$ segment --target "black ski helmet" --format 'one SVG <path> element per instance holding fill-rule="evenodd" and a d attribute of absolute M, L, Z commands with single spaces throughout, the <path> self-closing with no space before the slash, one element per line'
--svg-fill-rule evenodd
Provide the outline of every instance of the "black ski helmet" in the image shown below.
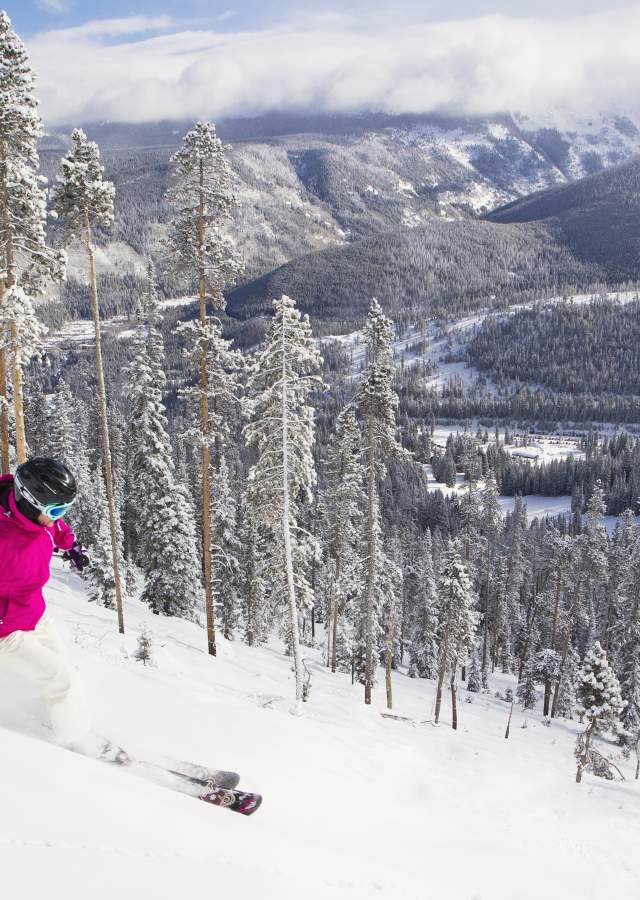
<path fill-rule="evenodd" d="M 18 466 L 14 480 L 14 493 L 17 505 L 21 512 L 30 519 L 36 520 L 44 508 L 57 504 L 61 505 L 70 504 L 75 500 L 77 489 L 75 477 L 63 463 L 53 458 L 35 457 Z"/>

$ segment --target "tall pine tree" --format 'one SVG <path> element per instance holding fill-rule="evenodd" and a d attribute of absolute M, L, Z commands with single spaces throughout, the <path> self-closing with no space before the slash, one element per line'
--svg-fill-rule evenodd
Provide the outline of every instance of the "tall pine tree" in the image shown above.
<path fill-rule="evenodd" d="M 250 382 L 249 422 L 245 430 L 248 447 L 255 453 L 255 462 L 250 471 L 248 492 L 252 511 L 268 543 L 272 574 L 272 594 L 278 606 L 283 603 L 288 611 L 288 642 L 292 650 L 296 681 L 296 703 L 293 712 L 301 713 L 304 679 L 300 647 L 299 606 L 310 606 L 314 599 L 306 570 L 315 547 L 300 526 L 303 509 L 311 503 L 313 486 L 316 479 L 313 455 L 314 428 L 314 411 L 310 401 L 311 394 L 321 384 L 318 375 L 321 359 L 312 335 L 308 318 L 301 315 L 292 299 L 284 295 L 274 302 L 274 315 L 264 345 L 256 355 Z"/>

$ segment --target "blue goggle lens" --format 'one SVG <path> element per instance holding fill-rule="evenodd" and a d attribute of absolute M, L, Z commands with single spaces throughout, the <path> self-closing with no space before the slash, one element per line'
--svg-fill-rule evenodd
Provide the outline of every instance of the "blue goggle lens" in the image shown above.
<path fill-rule="evenodd" d="M 56 520 L 63 517 L 70 509 L 75 501 L 64 504 L 53 504 L 45 506 L 42 510 L 43 514 L 53 520 Z"/>

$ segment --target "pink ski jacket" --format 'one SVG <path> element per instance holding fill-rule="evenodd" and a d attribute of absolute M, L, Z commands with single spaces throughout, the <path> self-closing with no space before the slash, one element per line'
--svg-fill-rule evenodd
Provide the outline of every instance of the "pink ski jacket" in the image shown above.
<path fill-rule="evenodd" d="M 50 576 L 50 564 L 54 548 L 70 549 L 75 541 L 75 536 L 67 524 L 60 520 L 48 527 L 32 522 L 17 509 L 12 489 L 8 494 L 9 510 L 0 505 L 0 639 L 16 631 L 33 631 L 45 611 L 45 603 L 42 591 Z M 0 490 L 14 480 L 12 475 L 0 476 Z"/>

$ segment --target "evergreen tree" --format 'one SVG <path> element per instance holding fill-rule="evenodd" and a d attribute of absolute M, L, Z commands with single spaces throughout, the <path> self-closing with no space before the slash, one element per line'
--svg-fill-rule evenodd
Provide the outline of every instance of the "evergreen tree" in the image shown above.
<path fill-rule="evenodd" d="M 133 657 L 145 665 L 154 666 L 153 645 L 153 641 L 151 631 L 145 623 L 142 627 L 138 637 L 137 647 Z"/>
<path fill-rule="evenodd" d="M 176 482 L 171 445 L 167 431 L 162 392 L 165 385 L 163 340 L 159 329 L 160 313 L 153 272 L 149 266 L 144 308 L 140 312 L 134 343 L 135 353 L 130 369 L 130 411 L 132 424 L 130 466 L 136 518 L 135 527 L 138 538 L 138 559 L 147 581 L 141 598 L 150 605 L 154 612 L 191 618 L 200 604 L 200 574 L 193 509 L 185 488 Z"/>
<path fill-rule="evenodd" d="M 361 531 L 364 494 L 362 489 L 363 471 L 360 459 L 361 435 L 356 421 L 354 408 L 350 406 L 342 410 L 338 416 L 334 435 L 329 450 L 328 474 L 329 486 L 326 504 L 329 527 L 328 550 L 333 571 L 330 580 L 329 628 L 331 652 L 329 656 L 332 672 L 336 671 L 338 655 L 338 641 L 340 618 L 348 610 L 353 612 L 353 602 L 358 591 L 360 576 L 358 549 Z M 344 639 L 346 628 L 340 632 Z M 343 646 L 342 657 L 346 653 Z"/>
<path fill-rule="evenodd" d="M 300 648 L 299 621 L 299 606 L 311 606 L 313 599 L 306 568 L 316 547 L 299 528 L 302 511 L 311 503 L 315 474 L 313 447 L 315 433 L 314 412 L 310 402 L 311 393 L 321 384 L 317 375 L 321 359 L 312 335 L 308 319 L 300 314 L 291 298 L 284 295 L 274 302 L 274 316 L 264 344 L 255 359 L 250 384 L 249 422 L 245 429 L 247 445 L 255 454 L 256 461 L 250 470 L 248 494 L 253 514 L 261 526 L 269 547 L 272 572 L 271 591 L 277 605 L 288 608 L 288 642 L 293 654 L 296 683 L 296 714 L 301 712 L 304 678 Z"/>
<path fill-rule="evenodd" d="M 482 515 L 482 528 L 486 543 L 486 561 L 484 567 L 482 588 L 480 595 L 483 599 L 482 631 L 483 635 L 482 648 L 482 662 L 483 684 L 486 683 L 488 667 L 489 635 L 491 625 L 496 623 L 499 617 L 495 593 L 496 579 L 492 577 L 495 569 L 495 557 L 498 538 L 502 533 L 504 528 L 502 509 L 500 503 L 498 487 L 494 471 L 489 470 L 485 479 L 485 485 L 481 493 Z"/>
<path fill-rule="evenodd" d="M 114 489 L 103 360 L 93 234 L 96 227 L 108 227 L 113 223 L 114 209 L 114 185 L 104 178 L 104 168 L 101 164 L 97 143 L 89 141 L 81 129 L 75 129 L 72 135 L 72 148 L 62 160 L 61 173 L 58 177 L 53 200 L 55 213 L 62 219 L 67 239 L 80 236 L 85 246 L 89 263 L 92 307 L 95 335 L 95 354 L 98 391 L 98 407 L 104 476 L 108 509 L 119 633 L 124 633 L 124 620 L 121 583 L 118 532 L 118 522 Z"/>
<path fill-rule="evenodd" d="M 241 549 L 240 554 L 240 565 L 239 592 L 244 641 L 250 646 L 258 646 L 266 641 L 271 625 L 272 618 L 267 602 L 267 591 L 265 578 L 263 574 L 266 570 L 259 530 L 246 499 L 244 496 L 240 505 L 240 519 L 239 532 Z"/>
<path fill-rule="evenodd" d="M 433 568 L 431 535 L 427 529 L 424 542 L 424 549 L 418 570 L 416 603 L 409 625 L 408 633 L 410 640 L 409 661 L 409 677 L 435 678 L 438 667 L 438 650 L 437 641 L 438 619 L 438 601 L 436 583 Z"/>
<path fill-rule="evenodd" d="M 452 727 L 457 728 L 456 693 L 455 679 L 458 663 L 465 657 L 472 645 L 478 618 L 476 610 L 476 601 L 470 580 L 462 560 L 460 540 L 449 540 L 439 585 L 440 605 L 442 612 L 442 633 L 434 721 L 439 722 L 442 697 L 442 691 L 445 675 L 449 672 L 451 679 L 451 686 L 453 717 Z"/>
<path fill-rule="evenodd" d="M 103 477 L 100 471 L 95 471 L 93 485 L 93 502 L 97 520 L 96 529 L 91 536 L 91 551 L 90 558 L 91 562 L 88 572 L 88 579 L 91 585 L 90 598 L 98 604 L 108 609 L 115 609 L 116 603 L 116 585 L 111 548 L 111 532 L 109 524 L 108 507 Z"/>
<path fill-rule="evenodd" d="M 201 451 L 203 562 L 206 605 L 208 653 L 216 656 L 215 621 L 211 548 L 211 461 L 212 415 L 222 415 L 219 410 L 211 409 L 211 397 L 216 395 L 219 387 L 212 378 L 209 365 L 212 346 L 221 336 L 207 314 L 207 303 L 210 299 L 216 309 L 225 309 L 224 287 L 235 280 L 240 270 L 238 258 L 230 241 L 222 235 L 222 226 L 230 218 L 235 202 L 232 185 L 232 173 L 226 158 L 226 150 L 216 135 L 214 125 L 198 122 L 195 128 L 184 137 L 182 147 L 172 158 L 174 181 L 168 197 L 173 213 L 167 247 L 177 269 L 198 280 L 199 310 L 198 324 L 194 326 L 194 351 L 198 358 L 199 377 L 198 400 L 198 441 Z"/>
<path fill-rule="evenodd" d="M 471 656 L 471 662 L 468 673 L 466 687 L 469 692 L 478 693 L 482 691 L 481 670 L 477 653 L 475 650 Z"/>
<path fill-rule="evenodd" d="M 0 10 L 0 471 L 7 472 L 10 467 L 9 452 L 10 440 L 9 401 L 12 396 L 16 459 L 19 464 L 26 460 L 26 448 L 23 401 L 23 368 L 37 351 L 44 329 L 35 316 L 32 298 L 42 292 L 46 281 L 63 279 L 65 267 L 64 255 L 47 247 L 45 236 L 45 192 L 39 173 L 38 141 L 43 131 L 34 93 L 34 77 L 24 45 L 13 30 L 10 17 Z M 9 354 L 11 354 L 11 394 L 9 390 Z"/>
<path fill-rule="evenodd" d="M 535 668 L 531 661 L 524 668 L 522 677 L 518 684 L 516 691 L 516 695 L 519 702 L 523 705 L 524 709 L 531 710 L 535 708 L 537 700 L 536 685 L 537 678 Z"/>
<path fill-rule="evenodd" d="M 583 769 L 590 764 L 590 748 L 593 735 L 610 730 L 618 730 L 620 725 L 620 717 L 625 705 L 621 695 L 619 682 L 608 663 L 606 654 L 597 640 L 585 657 L 577 679 L 577 698 L 584 711 L 587 727 L 576 747 L 576 755 L 578 762 L 576 782 L 581 782 Z"/>
<path fill-rule="evenodd" d="M 393 370 L 392 323 L 383 313 L 375 298 L 371 305 L 364 331 L 367 349 L 368 361 L 356 398 L 356 406 L 364 424 L 364 463 L 366 483 L 366 541 L 365 582 L 362 604 L 362 638 L 364 653 L 364 671 L 365 703 L 370 705 L 375 673 L 375 663 L 379 656 L 381 598 L 380 591 L 382 546 L 379 501 L 379 482 L 384 473 L 384 458 L 401 450 L 395 436 L 395 412 L 398 402 L 397 397 L 392 388 Z"/>
<path fill-rule="evenodd" d="M 212 505 L 212 516 L 214 527 L 212 531 L 212 557 L 215 580 L 216 596 L 218 601 L 219 617 L 225 639 L 232 640 L 239 621 L 238 582 L 239 577 L 241 546 L 237 531 L 237 504 L 231 488 L 228 467 L 223 456 L 218 470 L 212 479 L 213 492 Z"/>

